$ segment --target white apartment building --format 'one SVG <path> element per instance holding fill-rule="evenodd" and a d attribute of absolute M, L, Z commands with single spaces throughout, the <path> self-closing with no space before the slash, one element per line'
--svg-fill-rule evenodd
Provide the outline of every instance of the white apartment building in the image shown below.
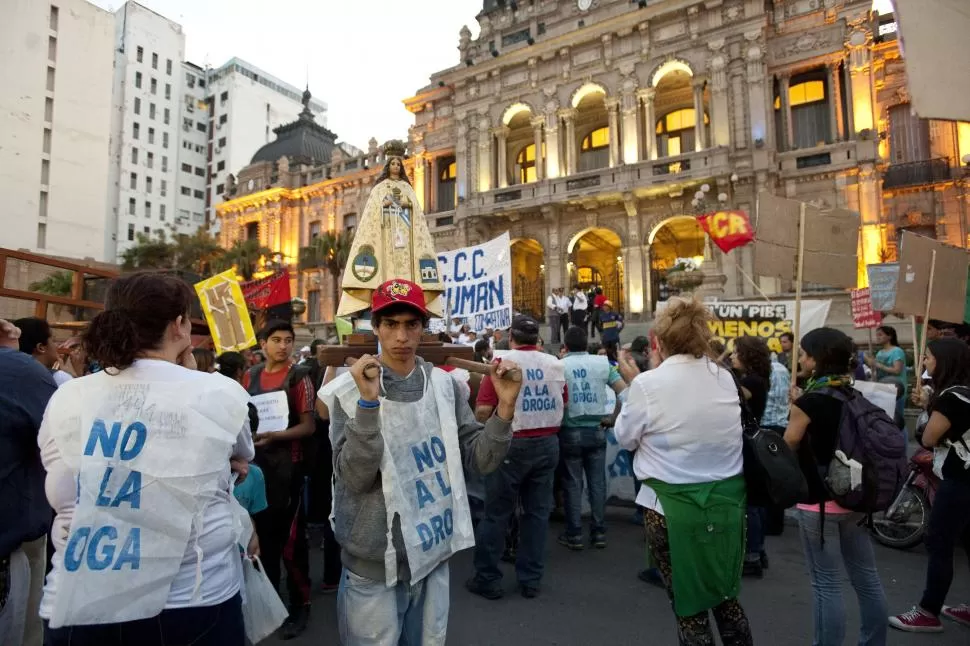
<path fill-rule="evenodd" d="M 213 128 L 213 145 L 210 168 L 209 188 L 210 198 L 206 206 L 210 208 L 221 202 L 228 174 L 238 175 L 239 171 L 250 164 L 253 156 L 258 149 L 275 138 L 273 131 L 276 127 L 294 121 L 302 110 L 302 91 L 291 85 L 238 58 L 233 58 L 221 67 L 208 71 L 207 82 Z M 327 127 L 327 103 L 312 98 L 309 106 L 319 124 Z"/>
<path fill-rule="evenodd" d="M 108 169 L 107 162 L 111 122 L 113 15 L 82 0 L 4 0 L 0 28 L 0 192 L 4 197 L 4 207 L 0 214 L 0 246 L 54 255 L 105 260 Z"/>
<path fill-rule="evenodd" d="M 207 93 L 204 70 L 196 65 L 186 62 L 181 65 L 182 93 L 181 97 L 178 160 L 178 168 L 175 225 L 179 232 L 191 233 L 205 223 L 206 195 L 210 138 Z"/>
<path fill-rule="evenodd" d="M 115 70 L 109 188 L 112 224 L 108 232 L 108 258 L 115 261 L 128 248 L 137 243 L 137 234 L 171 229 L 176 217 L 176 197 L 179 193 L 181 143 L 184 132 L 182 128 L 182 63 L 184 59 L 185 37 L 180 25 L 130 0 L 115 13 Z M 177 230 L 188 233 L 195 229 L 184 222 Z"/>

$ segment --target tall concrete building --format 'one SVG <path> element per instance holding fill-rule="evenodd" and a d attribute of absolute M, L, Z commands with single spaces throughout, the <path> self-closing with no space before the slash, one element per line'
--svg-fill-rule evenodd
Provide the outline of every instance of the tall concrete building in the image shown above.
<path fill-rule="evenodd" d="M 7 0 L 3 4 L 0 26 L 0 193 L 5 197 L 0 219 L 0 245 L 56 255 L 104 260 L 106 256 L 108 157 L 111 117 L 113 16 L 83 0 Z"/>

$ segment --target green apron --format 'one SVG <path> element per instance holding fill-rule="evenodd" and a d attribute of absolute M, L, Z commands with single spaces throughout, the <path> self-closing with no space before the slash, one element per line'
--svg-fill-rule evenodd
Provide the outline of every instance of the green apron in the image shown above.
<path fill-rule="evenodd" d="M 730 599 L 736 598 L 739 592 L 745 547 L 746 511 L 746 492 L 743 474 L 723 481 L 693 484 L 670 484 L 654 479 L 645 480 L 644 484 L 652 488 L 657 494 L 667 522 L 671 561 L 674 610 L 678 616 L 685 617 L 704 612 Z"/>

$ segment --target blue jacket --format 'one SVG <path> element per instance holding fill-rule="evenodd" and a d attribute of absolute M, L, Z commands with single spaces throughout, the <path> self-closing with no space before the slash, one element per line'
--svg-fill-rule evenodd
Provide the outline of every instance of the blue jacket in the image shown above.
<path fill-rule="evenodd" d="M 45 494 L 45 472 L 41 462 L 38 444 L 38 434 L 46 405 L 57 388 L 49 371 L 33 358 L 15 349 L 0 347 L 0 558 L 4 558 L 19 548 L 21 544 L 45 536 L 51 525 L 53 515 Z"/>

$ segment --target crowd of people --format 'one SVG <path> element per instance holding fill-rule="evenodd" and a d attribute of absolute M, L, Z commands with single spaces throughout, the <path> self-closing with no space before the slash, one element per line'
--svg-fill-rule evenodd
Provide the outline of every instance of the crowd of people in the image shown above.
<path fill-rule="evenodd" d="M 743 451 L 746 415 L 785 438 L 808 489 L 795 511 L 813 594 L 814 644 L 842 645 L 847 627 L 840 580 L 846 572 L 861 609 L 859 644 L 885 645 L 889 629 L 939 633 L 943 617 L 970 626 L 970 604 L 944 606 L 953 577 L 955 546 L 970 547 L 970 348 L 953 327 L 933 321 L 923 375 L 929 387 L 913 391 L 910 401 L 927 411 L 915 439 L 933 453 L 943 480 L 933 505 L 926 543 L 929 556 L 924 593 L 913 610 L 890 616 L 864 514 L 836 503 L 827 474 L 840 451 L 839 434 L 856 379 L 892 380 L 907 405 L 907 360 L 891 327 L 877 332 L 878 354 L 862 353 L 843 332 L 828 327 L 781 339 L 782 353 L 772 353 L 761 338 L 740 337 L 727 350 L 711 336 L 711 312 L 699 302 L 673 298 L 646 335 L 620 347 L 621 317 L 601 294 L 555 292 L 549 299 L 551 337 L 560 348 L 543 348 L 538 320 L 516 314 L 508 330 L 485 330 L 482 338 L 458 324 L 441 338 L 471 345 L 488 374 L 472 389 L 467 374 L 438 370 L 417 353 L 431 316 L 420 286 L 400 278 L 375 289 L 370 318 L 381 354 L 361 356 L 345 368 L 327 367 L 317 356 L 321 340 L 299 351 L 291 323 L 271 320 L 259 333 L 259 355 L 193 348 L 189 315 L 195 294 L 176 277 L 139 272 L 114 281 L 101 311 L 82 336 L 58 345 L 48 324 L 39 318 L 0 323 L 0 642 L 5 645 L 246 644 L 247 588 L 243 565 L 254 560 L 288 604 L 279 637 L 293 640 L 310 626 L 312 589 L 308 527 L 323 529 L 322 593 L 335 593 L 341 643 L 349 646 L 445 643 L 450 608 L 450 556 L 474 547 L 474 573 L 464 588 L 490 601 L 508 594 L 500 561 L 514 562 L 515 589 L 525 600 L 541 596 L 550 516 L 558 506 L 565 522 L 557 543 L 572 551 L 608 548 L 606 451 L 609 433 L 629 453 L 637 485 L 636 503 L 650 557 L 641 578 L 666 588 L 683 646 L 713 645 L 716 631 L 725 646 L 752 644 L 754 630 L 738 598 L 742 577 L 764 577 L 770 564 L 764 536 L 781 530 L 784 509 L 748 504 Z M 590 510 L 586 532 L 582 515 L 584 494 Z"/>

